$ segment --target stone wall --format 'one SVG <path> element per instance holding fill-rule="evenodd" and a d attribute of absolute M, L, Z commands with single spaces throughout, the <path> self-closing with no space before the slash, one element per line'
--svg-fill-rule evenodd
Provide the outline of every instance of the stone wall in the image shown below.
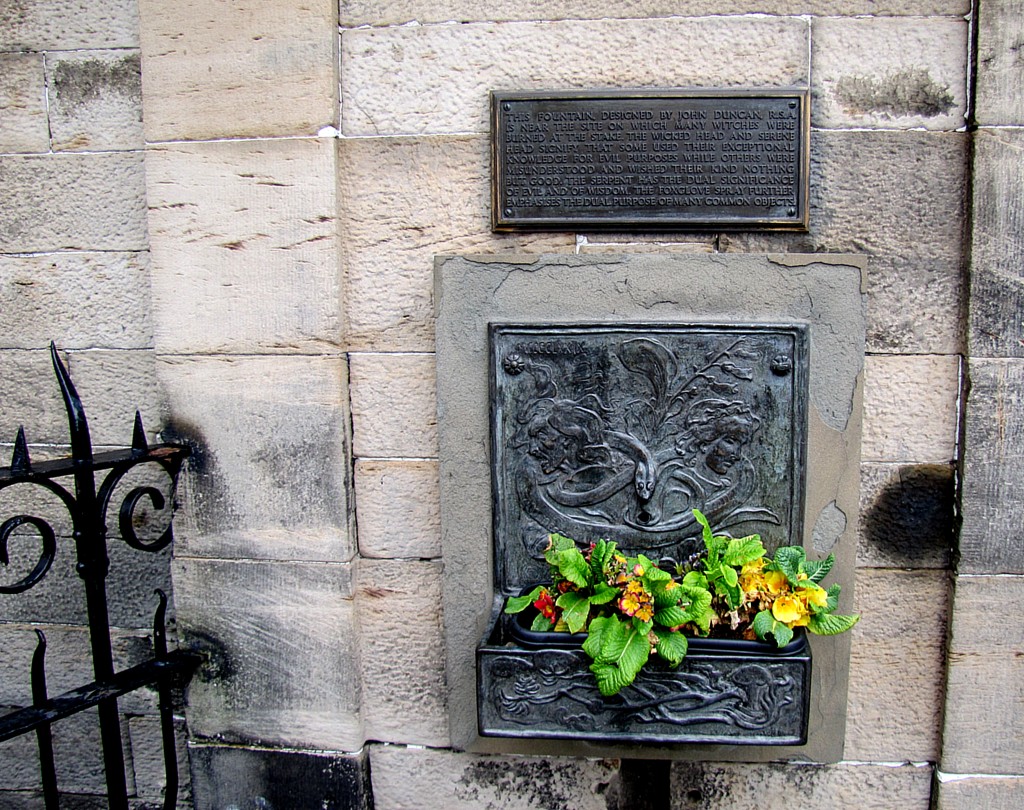
<path fill-rule="evenodd" d="M 66 440 L 44 349 L 51 336 L 65 349 L 100 443 L 125 444 L 135 404 L 152 431 L 190 443 L 196 452 L 182 486 L 173 574 L 179 620 L 186 641 L 209 654 L 210 666 L 190 689 L 188 719 L 197 807 L 252 806 L 255 797 L 311 795 L 310 806 L 359 807 L 373 799 L 377 808 L 611 807 L 623 790 L 615 761 L 472 756 L 450 749 L 442 633 L 432 290 L 433 256 L 449 252 L 845 252 L 868 258 L 868 318 L 859 556 L 854 603 L 864 618 L 854 632 L 844 761 L 830 765 L 676 763 L 670 785 L 674 807 L 767 807 L 788 789 L 836 805 L 929 807 L 1013 806 L 1024 785 L 1024 750 L 1008 733 L 1021 711 L 1021 632 L 1001 635 L 1023 601 L 1024 560 L 1013 520 L 1023 478 L 1014 447 L 1020 415 L 1021 124 L 1018 2 L 980 2 L 975 73 L 967 0 L 885 2 L 816 0 L 501 2 L 274 1 L 0 2 L 0 82 L 0 440 L 10 441 L 23 421 L 35 454 Z M 807 234 L 490 233 L 487 90 L 792 84 L 813 89 L 810 226 Z M 963 464 L 961 564 L 954 555 L 954 495 Z M 4 633 L 27 633 L 24 616 L 5 615 Z M 963 421 L 961 390 L 972 383 Z"/>

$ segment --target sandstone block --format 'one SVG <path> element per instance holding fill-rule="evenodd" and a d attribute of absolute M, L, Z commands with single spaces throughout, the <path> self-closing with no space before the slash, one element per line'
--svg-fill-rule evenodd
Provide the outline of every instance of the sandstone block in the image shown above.
<path fill-rule="evenodd" d="M 488 127 L 487 89 L 512 87 L 523 90 L 548 88 L 799 85 L 808 82 L 807 22 L 796 18 L 741 17 L 673 18 L 664 19 L 489 23 L 343 30 L 341 49 L 345 73 L 342 91 L 342 131 L 347 135 L 411 134 L 485 132 Z"/>
<path fill-rule="evenodd" d="M 812 27 L 812 71 L 815 100 L 812 124 L 824 128 L 864 127 L 951 130 L 963 127 L 966 108 L 966 54 L 968 29 L 966 21 L 946 18 L 861 17 L 856 19 L 828 18 L 814 20 Z"/>
<path fill-rule="evenodd" d="M 180 553 L 227 558 L 346 561 L 355 554 L 354 534 L 350 529 L 346 366 L 340 357 L 162 357 L 158 362 L 158 374 L 168 399 L 169 416 L 163 434 L 164 440 L 184 441 L 193 448 L 179 492 L 181 510 L 175 523 Z"/>
<path fill-rule="evenodd" d="M 0 5 L 0 50 L 41 50 L 138 47 L 138 3 L 133 0 L 112 0 L 98 4 L 87 0 L 35 0 L 31 3 L 11 2 Z"/>
<path fill-rule="evenodd" d="M 49 136 L 47 126 L 44 67 L 42 54 L 28 53 L 0 53 L 0 152 L 46 152 L 49 148 Z"/>
<path fill-rule="evenodd" d="M 481 137 L 429 137 L 339 140 L 338 184 L 340 248 L 346 281 L 345 307 L 348 345 L 358 350 L 430 351 L 433 347 L 433 256 L 438 253 L 545 252 L 574 249 L 574 238 L 568 234 L 495 234 L 490 232 L 490 185 L 488 140 Z"/>
<path fill-rule="evenodd" d="M 945 661 L 944 656 L 949 602 L 951 598 L 949 576 L 945 571 L 858 570 L 854 606 L 861 619 L 852 632 L 850 682 L 844 760 L 881 761 L 935 761 L 939 755 Z"/>
<path fill-rule="evenodd" d="M 862 458 L 867 461 L 904 461 L 947 463 L 955 458 L 958 403 L 960 391 L 960 362 L 957 356 L 867 356 L 865 364 L 864 428 Z"/>
<path fill-rule="evenodd" d="M 982 129 L 975 134 L 971 288 L 969 306 L 969 331 L 972 356 L 1024 357 L 1024 327 L 1020 314 L 1024 306 L 1020 269 L 1024 266 L 1024 213 L 1019 206 L 1008 202 L 1020 198 L 1023 192 L 1021 178 L 1024 174 L 1024 129 Z"/>
<path fill-rule="evenodd" d="M 1017 776 L 1006 777 L 973 776 L 969 778 L 940 781 L 937 786 L 937 797 L 936 810 L 972 810 L 983 807 L 987 810 L 1014 810 L 1024 805 L 1024 777 Z"/>
<path fill-rule="evenodd" d="M 5 405 L 0 411 L 0 439 L 13 445 L 19 426 L 24 426 L 31 456 L 33 444 L 52 445 L 67 445 L 69 441 L 67 417 L 52 367 L 49 352 L 41 349 L 32 351 L 18 350 L 3 350 L 0 354 L 0 399 Z M 9 464 L 9 455 L 5 454 L 3 465 Z M 63 362 L 69 362 L 65 353 Z"/>
<path fill-rule="evenodd" d="M 131 747 L 131 765 L 137 797 L 156 802 L 162 801 L 166 787 L 166 778 L 159 716 L 135 716 L 128 719 L 127 724 Z M 189 775 L 189 763 L 186 748 L 186 730 L 183 719 L 175 723 L 176 756 L 179 782 L 178 795 L 178 806 L 185 806 L 184 800 L 190 794 Z"/>
<path fill-rule="evenodd" d="M 932 772 L 931 767 L 907 765 L 897 767 L 840 763 L 831 766 L 811 765 L 726 765 L 711 763 L 676 763 L 672 766 L 673 810 L 711 810 L 722 806 L 725 799 L 732 810 L 784 810 L 792 805 L 794 795 L 799 795 L 802 802 L 819 803 L 839 807 L 855 807 L 859 810 L 892 810 L 894 796 L 898 796 L 900 806 L 909 810 L 928 810 Z"/>
<path fill-rule="evenodd" d="M 435 746 L 449 745 L 444 664 L 444 641 L 441 623 L 441 564 L 437 562 L 405 562 L 377 560 L 360 560 L 357 578 L 358 620 L 360 635 L 360 666 L 363 688 L 363 717 L 367 737 L 374 740 Z"/>
<path fill-rule="evenodd" d="M 923 464 L 867 463 L 861 467 L 861 502 L 858 550 L 858 566 L 877 568 L 949 568 L 955 537 L 955 488 L 953 464 Z"/>
<path fill-rule="evenodd" d="M 964 576 L 957 578 L 950 633 L 942 759 L 939 768 L 944 773 L 1024 774 L 1024 743 L 1018 735 L 1001 731 L 1020 727 L 1024 720 L 1024 635 L 1020 622 L 1008 618 L 1019 616 L 1024 607 L 1024 576 Z"/>
<path fill-rule="evenodd" d="M 359 549 L 362 556 L 376 558 L 432 558 L 441 556 L 440 533 L 438 469 L 436 461 L 379 461 L 358 459 L 355 465 L 355 489 L 357 508 Z"/>
<path fill-rule="evenodd" d="M 321 352 L 336 345 L 340 329 L 338 268 L 335 247 L 334 142 L 312 139 L 239 141 L 167 146 L 148 151 L 146 158 L 152 251 L 155 339 L 160 352 Z"/>
<path fill-rule="evenodd" d="M 975 115 L 978 122 L 983 125 L 1024 125 L 1024 99 L 1020 96 L 1022 88 L 1019 55 L 1020 40 L 1019 33 L 1024 27 L 1024 7 L 1015 2 L 997 2 L 988 4 L 979 10 L 977 101 Z"/>
<path fill-rule="evenodd" d="M 963 232 L 967 138 L 958 133 L 888 132 L 819 132 L 813 133 L 810 182 L 810 231 L 806 234 L 723 234 L 720 249 L 747 252 L 853 252 L 868 256 L 868 350 L 874 352 L 955 354 L 962 352 Z"/>
<path fill-rule="evenodd" d="M 353 353 L 350 357 L 351 393 L 353 429 L 353 453 L 360 458 L 437 458 L 437 423 L 434 358 L 432 354 Z"/>
<path fill-rule="evenodd" d="M 151 142 L 245 136 L 312 135 L 336 120 L 337 9 L 330 0 L 310 2 L 253 2 L 243 7 L 225 0 L 210 2 L 199 0 L 170 4 L 152 0 L 140 0 L 146 139 Z"/>
<path fill-rule="evenodd" d="M 102 50 L 47 54 L 48 84 L 50 88 L 50 128 L 54 151 L 113 150 L 141 149 L 143 144 L 140 59 L 137 51 Z"/>
<path fill-rule="evenodd" d="M 967 400 L 962 503 L 962 524 L 959 543 L 961 572 L 974 573 L 1024 572 L 1024 541 L 1019 530 L 1021 509 L 1024 502 L 1024 461 L 1020 453 L 1020 437 L 1024 427 L 1024 402 L 1021 394 L 1024 383 L 1024 363 L 1018 360 L 989 360 L 979 358 L 970 360 L 969 373 L 971 385 Z"/>
<path fill-rule="evenodd" d="M 467 22 L 490 20 L 543 20 L 691 16 L 759 13 L 785 15 L 796 14 L 813 14 L 825 16 L 858 15 L 900 15 L 964 17 L 970 10 L 969 3 L 959 0 L 879 0 L 762 0 L 753 4 L 748 0 L 725 0 L 718 2 L 703 0 L 682 0 L 668 4 L 662 0 L 643 0 L 626 5 L 608 0 L 578 0 L 572 4 L 551 0 L 500 0 L 488 3 L 472 0 L 443 3 L 436 0 L 392 0 L 382 3 L 371 0 L 340 0 L 342 26 L 377 25 L 394 25 L 413 22 L 425 23 L 450 21 Z"/>
<path fill-rule="evenodd" d="M 206 560 L 179 557 L 175 562 L 175 596 L 185 643 L 209 656 L 188 687 L 190 734 L 230 741 L 260 741 L 272 745 L 355 751 L 363 744 L 359 718 L 359 680 L 351 566 L 307 563 Z"/>
<path fill-rule="evenodd" d="M 145 217 L 145 186 L 141 154 L 103 154 L 24 156 L 0 156 L 0 252 L 34 252 L 66 249 L 128 251 L 145 249 L 147 245 Z"/>
<path fill-rule="evenodd" d="M 152 325 L 150 314 L 149 253 L 92 252 L 88 253 L 55 253 L 38 256 L 0 256 L 0 349 L 43 349 L 53 339 L 61 349 L 140 349 L 152 346 Z"/>
<path fill-rule="evenodd" d="M 374 797 L 376 810 L 477 810 L 481 808 L 500 808 L 504 810 L 523 810 L 540 807 L 556 807 L 560 810 L 606 810 L 608 805 L 604 794 L 615 772 L 614 762 L 606 760 L 547 757 L 541 758 L 482 756 L 447 751 L 375 745 L 370 750 Z"/>

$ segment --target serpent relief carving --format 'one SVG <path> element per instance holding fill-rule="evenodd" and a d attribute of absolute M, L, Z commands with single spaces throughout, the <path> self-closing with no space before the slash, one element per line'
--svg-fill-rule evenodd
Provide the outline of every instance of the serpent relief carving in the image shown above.
<path fill-rule="evenodd" d="M 496 381 L 495 442 L 499 522 L 506 545 L 520 543 L 525 556 L 537 561 L 544 535 L 555 530 L 580 540 L 615 539 L 624 547 L 677 558 L 693 550 L 697 528 L 691 509 L 700 508 L 719 530 L 760 531 L 765 527 L 780 527 L 780 535 L 792 531 L 793 502 L 801 459 L 796 430 L 801 417 L 797 360 L 802 360 L 802 332 L 792 328 L 573 328 L 562 331 L 524 327 L 496 327 L 491 334 Z M 512 560 L 512 570 L 521 571 L 523 565 Z"/>

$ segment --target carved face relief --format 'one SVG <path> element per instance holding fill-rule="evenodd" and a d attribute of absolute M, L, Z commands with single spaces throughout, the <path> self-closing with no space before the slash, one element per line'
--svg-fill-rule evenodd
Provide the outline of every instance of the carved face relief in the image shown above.
<path fill-rule="evenodd" d="M 698 507 L 720 531 L 764 534 L 767 546 L 784 545 L 798 528 L 802 490 L 806 376 L 806 335 L 800 326 L 651 326 L 631 327 L 491 327 L 493 382 L 492 423 L 496 509 L 496 539 L 509 583 L 545 572 L 538 552 L 546 535 L 554 530 L 586 543 L 601 538 L 616 540 L 624 549 L 680 559 L 696 548 L 698 529 L 691 510 Z M 780 366 L 780 355 L 795 361 Z"/>

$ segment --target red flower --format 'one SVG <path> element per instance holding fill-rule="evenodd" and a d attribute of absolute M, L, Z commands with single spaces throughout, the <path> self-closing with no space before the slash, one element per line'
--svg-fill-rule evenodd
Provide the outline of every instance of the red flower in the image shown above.
<path fill-rule="evenodd" d="M 541 592 L 540 596 L 533 604 L 536 609 L 546 618 L 554 623 L 556 606 L 551 594 L 545 589 Z"/>

